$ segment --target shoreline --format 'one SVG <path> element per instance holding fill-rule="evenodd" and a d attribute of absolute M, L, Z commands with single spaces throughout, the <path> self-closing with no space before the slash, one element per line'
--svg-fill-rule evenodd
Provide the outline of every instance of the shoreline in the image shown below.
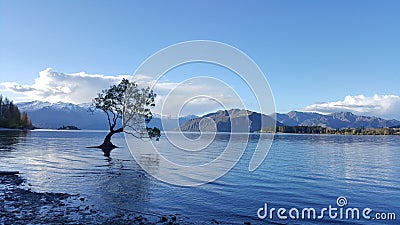
<path fill-rule="evenodd" d="M 66 193 L 47 193 L 35 192 L 30 189 L 24 178 L 19 175 L 5 175 L 0 177 L 0 224 L 112 224 L 116 225 L 123 224 L 195 224 L 181 220 L 179 215 L 147 215 L 123 209 L 116 209 L 117 212 L 111 215 L 105 213 L 95 205 L 90 205 L 86 197 L 79 194 L 74 195 Z"/>
<path fill-rule="evenodd" d="M 6 128 L 0 127 L 0 131 L 30 131 L 34 129 L 26 129 L 12 128 Z"/>
<path fill-rule="evenodd" d="M 394 133 L 389 132 L 385 134 L 381 133 L 354 133 L 351 131 L 344 131 L 348 129 L 354 130 L 358 128 L 346 128 L 340 132 L 337 131 L 333 131 L 329 133 L 314 133 L 308 132 L 310 133 L 304 132 L 269 132 L 261 131 L 250 133 L 231 133 L 232 134 L 287 134 L 310 135 L 328 135 L 349 136 L 400 136 L 400 128 L 387 128 L 390 129 L 395 129 L 396 132 Z M 87 130 L 83 129 L 75 130 L 68 130 L 52 129 L 38 128 L 28 129 L 24 129 L 4 128 L 0 127 L 0 132 L 7 131 L 19 131 L 23 132 L 32 131 L 48 131 L 71 132 L 109 132 L 106 130 Z M 370 128 L 365 131 L 377 131 L 381 129 L 386 129 L 384 128 Z M 161 131 L 161 133 L 179 133 L 179 131 Z M 202 132 L 187 131 L 183 131 L 183 133 L 190 133 L 199 134 Z M 229 132 L 215 132 L 218 133 L 225 133 L 230 134 Z"/>

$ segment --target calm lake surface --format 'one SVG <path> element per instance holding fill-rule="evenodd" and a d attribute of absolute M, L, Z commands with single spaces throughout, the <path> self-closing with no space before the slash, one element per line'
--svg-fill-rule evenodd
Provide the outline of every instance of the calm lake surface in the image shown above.
<path fill-rule="evenodd" d="M 111 159 L 104 157 L 100 149 L 89 149 L 84 147 L 100 144 L 106 133 L 98 131 L 37 131 L 28 132 L 0 131 L 0 170 L 19 170 L 35 192 L 62 192 L 82 195 L 110 216 L 126 211 L 152 215 L 180 214 L 189 221 L 199 223 L 209 223 L 214 219 L 222 223 L 241 224 L 246 221 L 256 224 L 367 224 L 399 224 L 400 208 L 400 136 L 348 136 L 326 135 L 294 135 L 278 134 L 264 163 L 255 172 L 248 172 L 248 166 L 255 147 L 251 144 L 263 136 L 251 135 L 250 143 L 243 156 L 236 166 L 224 176 L 213 182 L 195 187 L 181 187 L 167 184 L 154 179 L 140 168 L 129 152 L 123 135 L 114 135 L 113 143 L 121 147 L 111 151 Z M 331 219 L 326 215 L 323 220 L 280 220 L 276 218 L 261 220 L 257 218 L 257 210 L 267 202 L 269 208 L 278 208 L 283 207 L 288 210 L 293 207 L 300 209 L 311 207 L 319 210 L 330 205 L 338 207 L 336 201 L 339 196 L 345 196 L 349 204 L 345 207 L 370 208 L 375 212 L 396 212 L 397 221 Z M 218 134 L 216 141 L 223 143 L 229 139 L 229 134 Z M 162 136 L 159 145 L 167 140 Z"/>

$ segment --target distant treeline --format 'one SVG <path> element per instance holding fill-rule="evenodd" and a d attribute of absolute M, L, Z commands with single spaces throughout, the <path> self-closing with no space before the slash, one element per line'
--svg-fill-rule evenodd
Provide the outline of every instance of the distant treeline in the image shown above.
<path fill-rule="evenodd" d="M 14 103 L 5 97 L 4 100 L 2 95 L 0 95 L 0 127 L 5 128 L 26 129 L 32 129 L 33 127 L 31 121 L 28 116 L 26 112 L 21 113 L 16 105 L 12 104 Z"/>
<path fill-rule="evenodd" d="M 288 133 L 311 134 L 332 134 L 353 135 L 400 135 L 400 128 L 350 128 L 338 129 L 334 129 L 318 126 L 277 126 L 276 128 L 276 132 L 281 133 Z"/>

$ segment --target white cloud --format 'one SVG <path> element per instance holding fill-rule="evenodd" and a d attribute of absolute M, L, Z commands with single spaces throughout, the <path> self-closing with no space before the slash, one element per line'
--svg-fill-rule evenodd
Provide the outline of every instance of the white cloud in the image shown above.
<path fill-rule="evenodd" d="M 25 96 L 18 99 L 47 101 L 52 102 L 69 102 L 77 104 L 91 102 L 98 92 L 120 82 L 122 78 L 133 79 L 141 87 L 151 86 L 156 82 L 151 76 L 141 75 L 130 76 L 124 75 L 109 76 L 98 74 L 89 74 L 84 72 L 74 73 L 65 73 L 57 72 L 50 68 L 39 72 L 39 77 L 36 78 L 34 84 L 29 85 L 12 82 L 6 82 L 0 83 L 0 89 L 20 95 Z M 240 106 L 239 102 L 234 96 L 231 89 L 222 85 L 223 84 L 207 79 L 201 79 L 199 80 L 192 80 L 181 83 L 166 81 L 156 83 L 153 89 L 157 95 L 155 113 L 161 113 L 164 115 L 176 115 L 177 109 L 180 109 L 190 96 L 206 95 L 224 102 L 226 106 L 232 108 Z M 180 115 L 195 114 L 203 114 L 221 108 L 219 104 L 212 100 L 205 98 L 199 98 L 188 101 Z M 167 101 L 162 111 L 161 103 L 167 98 Z M 171 90 L 175 90 L 171 94 L 169 94 Z"/>
<path fill-rule="evenodd" d="M 232 88 L 218 80 L 212 78 L 201 77 L 188 80 L 181 83 L 157 83 L 154 88 L 155 92 L 160 94 L 158 99 L 157 99 L 155 111 L 164 115 L 170 115 L 174 117 L 192 114 L 199 115 L 220 109 L 240 108 L 244 108 L 241 103 L 240 99 Z"/>
<path fill-rule="evenodd" d="M 34 89 L 28 85 L 21 85 L 17 83 L 13 82 L 5 82 L 0 84 L 6 89 L 2 89 L 5 90 L 10 90 L 16 92 L 24 92 L 33 91 Z"/>
<path fill-rule="evenodd" d="M 115 76 L 107 76 L 95 74 L 88 74 L 84 72 L 68 74 L 54 71 L 50 68 L 48 68 L 38 73 L 39 77 L 35 79 L 34 84 L 30 85 L 21 84 L 6 82 L 0 84 L 5 89 L 12 92 L 22 94 L 26 96 L 29 99 L 53 102 L 58 102 L 60 101 L 65 102 L 80 103 L 89 102 L 95 97 L 97 92 L 119 82 L 124 77 L 129 77 L 125 75 Z"/>
<path fill-rule="evenodd" d="M 363 115 L 369 115 L 378 116 L 386 118 L 393 118 L 400 119 L 400 96 L 394 95 L 380 95 L 376 94 L 372 96 L 356 95 L 358 96 L 346 96 L 344 100 L 332 102 L 319 103 L 308 106 L 303 109 L 304 111 L 308 111 L 324 113 L 340 112 L 347 111 L 352 112 L 356 114 Z"/>

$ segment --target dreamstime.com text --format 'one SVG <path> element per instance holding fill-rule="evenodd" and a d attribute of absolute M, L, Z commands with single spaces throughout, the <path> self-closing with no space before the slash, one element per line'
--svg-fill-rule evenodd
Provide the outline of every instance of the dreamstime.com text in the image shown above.
<path fill-rule="evenodd" d="M 342 196 L 338 197 L 336 202 L 337 206 L 330 205 L 324 208 L 318 209 L 312 207 L 300 208 L 269 208 L 267 203 L 262 207 L 257 210 L 257 215 L 259 219 L 268 219 L 272 220 L 276 219 L 283 220 L 317 220 L 330 219 L 334 220 L 338 219 L 343 220 L 381 220 L 392 221 L 396 220 L 396 213 L 392 212 L 374 212 L 374 210 L 370 208 L 347 207 L 348 202 L 346 197 Z"/>

